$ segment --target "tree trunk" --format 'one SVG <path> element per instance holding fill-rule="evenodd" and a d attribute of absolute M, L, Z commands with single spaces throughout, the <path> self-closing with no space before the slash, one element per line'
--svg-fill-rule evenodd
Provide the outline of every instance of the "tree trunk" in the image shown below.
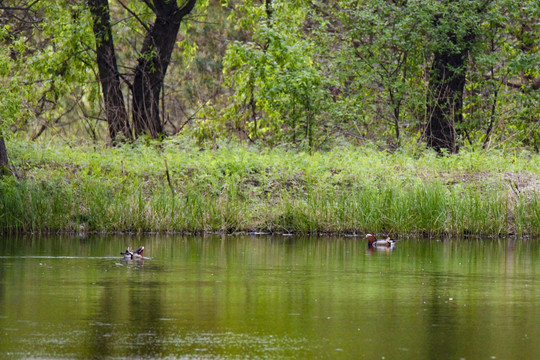
<path fill-rule="evenodd" d="M 458 149 L 456 142 L 456 124 L 462 121 L 463 96 L 466 78 L 468 55 L 475 38 L 476 21 L 481 21 L 476 18 L 470 23 L 470 14 L 455 12 L 455 4 L 460 3 L 459 6 L 474 6 L 477 15 L 481 14 L 491 1 L 488 0 L 481 4 L 472 2 L 453 0 L 446 0 L 446 11 L 436 16 L 434 25 L 435 33 L 439 34 L 432 64 L 429 75 L 428 88 L 428 94 L 432 100 L 428 102 L 428 121 L 425 131 L 428 145 L 439 152 L 443 149 L 447 149 L 451 153 L 456 153 Z"/>
<path fill-rule="evenodd" d="M 466 71 L 467 51 L 463 50 L 456 53 L 448 51 L 435 52 L 428 85 L 431 98 L 431 102 L 428 106 L 428 113 L 429 117 L 426 129 L 426 136 L 428 145 L 440 152 L 442 148 L 447 150 L 452 153 L 457 153 L 455 124 L 461 122 L 462 118 L 463 93 L 466 79 L 465 75 Z"/>
<path fill-rule="evenodd" d="M 117 64 L 110 21 L 110 14 L 108 0 L 88 0 L 89 7 L 93 18 L 93 29 L 96 42 L 97 63 L 104 101 L 110 137 L 112 142 L 116 141 L 118 136 L 122 134 L 126 139 L 132 139 L 132 133 L 129 125 L 129 121 L 121 89 L 120 77 Z"/>
<path fill-rule="evenodd" d="M 156 15 L 156 19 L 146 35 L 136 69 L 133 85 L 133 121 L 136 137 L 145 133 L 154 138 L 159 138 L 163 133 L 163 127 L 159 112 L 159 101 L 166 73 L 175 44 L 180 24 L 183 18 L 191 12 L 197 0 L 188 0 L 182 7 L 178 7 L 176 0 L 155 0 L 152 9 Z"/>
<path fill-rule="evenodd" d="M 9 164 L 7 154 L 7 150 L 5 144 L 4 138 L 3 138 L 0 133 L 0 176 L 10 174 Z"/>

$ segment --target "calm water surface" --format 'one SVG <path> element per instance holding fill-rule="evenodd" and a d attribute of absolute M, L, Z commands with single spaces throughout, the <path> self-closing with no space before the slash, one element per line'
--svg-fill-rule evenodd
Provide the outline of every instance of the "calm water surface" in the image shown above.
<path fill-rule="evenodd" d="M 187 358 L 208 359 L 279 358 L 308 359 L 534 359 L 540 357 L 540 244 L 534 241 L 484 240 L 452 241 L 404 240 L 392 251 L 369 252 L 363 240 L 352 238 L 312 238 L 249 236 L 207 237 L 152 236 L 110 236 L 106 237 L 0 237 L 0 358 Z M 141 262 L 125 262 L 118 254 L 128 246 L 144 245 L 147 259 Z"/>

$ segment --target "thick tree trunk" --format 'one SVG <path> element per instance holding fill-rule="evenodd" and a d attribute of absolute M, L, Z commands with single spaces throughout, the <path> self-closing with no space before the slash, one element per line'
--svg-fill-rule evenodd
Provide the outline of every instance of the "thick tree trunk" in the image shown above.
<path fill-rule="evenodd" d="M 452 53 L 448 51 L 435 52 L 428 85 L 431 98 L 431 102 L 428 106 L 428 123 L 426 127 L 426 137 L 428 145 L 438 151 L 445 149 L 452 153 L 457 153 L 455 124 L 461 122 L 462 118 L 463 93 L 466 79 L 465 75 L 466 71 L 467 51 L 461 51 L 457 53 Z"/>
<path fill-rule="evenodd" d="M 132 139 L 128 116 L 121 90 L 120 76 L 118 70 L 111 28 L 108 0 L 88 0 L 89 7 L 93 18 L 93 29 L 96 42 L 97 63 L 105 106 L 106 114 L 111 140 L 115 142 L 118 136 L 122 134 L 125 138 Z"/>
<path fill-rule="evenodd" d="M 5 144 L 4 138 L 3 138 L 0 133 L 0 176 L 10 174 L 9 164 L 8 160 L 7 151 Z"/>
<path fill-rule="evenodd" d="M 456 3 L 460 6 L 473 6 L 477 14 L 481 14 L 492 0 L 479 3 L 456 0 L 448 0 L 442 3 L 448 8 L 444 12 L 435 17 L 434 29 L 439 38 L 429 75 L 428 88 L 431 101 L 427 104 L 428 116 L 425 134 L 428 145 L 439 152 L 443 149 L 447 149 L 451 153 L 456 153 L 458 149 L 456 142 L 456 124 L 463 121 L 463 96 L 465 85 L 469 51 L 476 37 L 475 33 L 476 25 L 464 20 L 472 15 L 454 12 Z"/>
<path fill-rule="evenodd" d="M 182 7 L 178 7 L 176 0 L 155 0 L 152 9 L 156 15 L 156 19 L 146 35 L 136 69 L 133 85 L 133 123 L 136 136 L 147 134 L 153 138 L 159 138 L 163 133 L 163 127 L 159 112 L 159 101 L 166 73 L 175 44 L 180 24 L 183 18 L 192 11 L 197 0 L 188 0 Z"/>

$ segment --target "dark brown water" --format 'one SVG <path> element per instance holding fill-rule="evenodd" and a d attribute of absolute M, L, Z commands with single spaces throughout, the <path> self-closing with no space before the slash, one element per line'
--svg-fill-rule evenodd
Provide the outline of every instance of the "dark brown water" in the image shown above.
<path fill-rule="evenodd" d="M 0 237 L 0 358 L 124 358 L 249 359 L 253 358 L 398 359 L 532 359 L 540 357 L 540 246 L 538 242 L 499 240 L 448 241 L 406 240 L 398 243 L 395 250 L 369 252 L 363 240 L 352 238 L 312 238 L 236 236 L 228 237 L 128 236 L 102 237 Z M 145 245 L 147 259 L 141 262 L 125 262 L 118 254 L 128 246 Z"/>

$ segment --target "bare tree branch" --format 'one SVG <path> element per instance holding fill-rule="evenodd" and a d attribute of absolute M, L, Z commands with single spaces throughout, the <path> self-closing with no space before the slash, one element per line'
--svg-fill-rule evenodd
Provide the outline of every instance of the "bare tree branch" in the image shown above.
<path fill-rule="evenodd" d="M 118 0 L 118 3 L 136 19 L 145 29 L 148 33 L 150 30 L 150 29 L 147 23 L 143 21 L 142 20 L 135 12 L 125 5 L 122 1 Z M 152 8 L 154 8 L 150 5 L 149 5 L 147 1 L 144 1 L 146 5 L 147 5 Z"/>

